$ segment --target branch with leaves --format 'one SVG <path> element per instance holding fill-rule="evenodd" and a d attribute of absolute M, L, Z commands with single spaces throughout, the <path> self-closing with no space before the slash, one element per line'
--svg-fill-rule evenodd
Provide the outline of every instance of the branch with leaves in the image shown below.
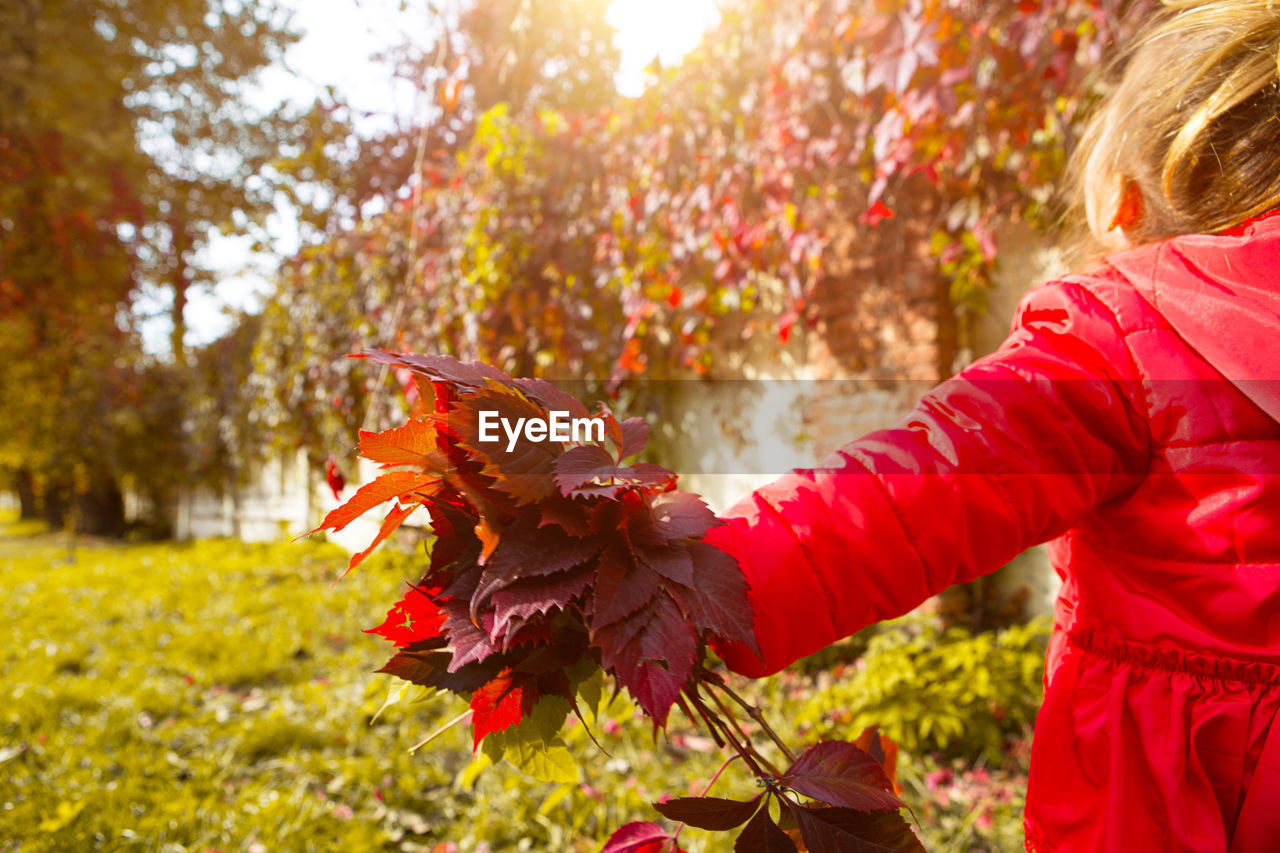
<path fill-rule="evenodd" d="M 360 432 L 360 454 L 387 470 L 327 516 L 317 530 L 339 530 L 377 505 L 392 504 L 372 545 L 350 559 L 353 569 L 417 510 L 427 511 L 436 537 L 426 571 L 373 631 L 392 641 L 398 650 L 381 672 L 468 698 L 474 747 L 523 767 L 553 764 L 568 752 L 560 731 L 573 714 L 585 724 L 581 706 L 598 707 L 604 672 L 629 693 L 660 730 L 676 707 L 743 762 L 763 788 L 760 796 L 740 802 L 705 796 L 666 801 L 655 808 L 671 820 L 710 830 L 729 830 L 744 824 L 737 850 L 797 850 L 783 826 L 793 827 L 808 850 L 845 851 L 854 840 L 868 850 L 919 851 L 892 782 L 892 747 L 869 733 L 861 745 L 827 740 L 795 754 L 755 708 L 710 667 L 709 644 L 715 641 L 755 646 L 747 583 L 735 559 L 701 539 L 719 521 L 698 496 L 677 490 L 675 474 L 655 464 L 629 461 L 644 448 L 649 430 L 641 418 L 619 421 L 604 405 L 591 413 L 581 401 L 540 379 L 515 379 L 483 363 L 374 350 L 365 358 L 410 371 L 433 390 L 434 412 L 420 411 L 402 426 L 379 433 Z M 486 412 L 508 423 L 553 423 L 553 412 L 600 427 L 595 440 L 488 439 L 481 427 Z M 677 835 L 642 821 L 622 827 L 604 847 L 608 853 L 677 848 Z M 785 759 L 785 767 L 768 757 L 739 717 L 747 717 Z M 780 808 L 781 827 L 771 815 L 773 802 Z"/>

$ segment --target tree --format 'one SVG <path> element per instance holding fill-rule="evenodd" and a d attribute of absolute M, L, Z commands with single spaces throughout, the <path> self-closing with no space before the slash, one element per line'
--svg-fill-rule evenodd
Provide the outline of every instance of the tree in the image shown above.
<path fill-rule="evenodd" d="M 179 365 L 185 360 L 183 311 L 189 287 L 209 277 L 193 260 L 212 228 L 247 230 L 264 219 L 273 194 L 264 169 L 287 126 L 280 114 L 258 115 L 242 99 L 244 85 L 292 40 L 280 7 L 272 2 L 242 4 L 231 0 L 142 0 L 124 3 L 79 3 L 68 0 L 17 0 L 0 8 L 0 323 L 0 465 L 12 472 L 28 499 L 41 495 L 51 522 L 60 523 L 76 493 L 84 525 L 96 530 L 120 529 L 123 508 L 118 489 L 124 456 L 108 416 L 136 391 L 143 358 L 129 312 L 131 300 L 144 282 L 173 290 L 173 358 Z"/>

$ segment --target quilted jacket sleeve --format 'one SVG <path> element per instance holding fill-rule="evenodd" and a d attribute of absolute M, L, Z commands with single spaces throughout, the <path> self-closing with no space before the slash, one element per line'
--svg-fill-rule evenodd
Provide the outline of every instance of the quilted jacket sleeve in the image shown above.
<path fill-rule="evenodd" d="M 948 586 L 994 571 L 1026 548 L 1064 533 L 1092 508 L 1132 489 L 1146 470 L 1150 437 L 1141 405 L 1141 385 L 1114 315 L 1077 281 L 1066 279 L 1036 289 L 1020 306 L 1011 335 L 999 349 L 935 388 L 899 426 L 854 440 L 813 470 L 798 470 L 753 493 L 726 513 L 726 524 L 710 531 L 707 540 L 736 556 L 747 576 L 762 660 L 740 645 L 717 648 L 732 670 L 754 677 L 769 674 L 875 621 L 901 615 Z"/>

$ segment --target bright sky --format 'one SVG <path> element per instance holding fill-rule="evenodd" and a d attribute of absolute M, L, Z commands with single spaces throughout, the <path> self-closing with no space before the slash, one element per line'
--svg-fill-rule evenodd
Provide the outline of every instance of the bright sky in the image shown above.
<path fill-rule="evenodd" d="M 412 87 L 402 81 L 395 81 L 383 65 L 370 59 L 373 53 L 399 42 L 401 34 L 420 32 L 429 41 L 433 28 L 422 3 L 407 2 L 408 10 L 402 12 L 400 0 L 296 0 L 295 27 L 305 32 L 301 40 L 288 51 L 285 68 L 271 68 L 261 81 L 261 102 L 272 105 L 286 98 L 308 104 L 325 85 L 332 85 L 358 109 L 389 116 L 411 116 L 415 107 Z M 697 44 L 703 32 L 719 18 L 714 0 L 613 0 L 606 16 L 616 30 L 621 66 L 615 82 L 620 92 L 633 96 L 644 89 L 644 68 L 657 54 L 665 65 L 674 65 Z M 270 260 L 252 258 L 245 244 L 229 239 L 216 239 L 205 252 L 211 265 L 222 271 L 222 280 L 215 288 L 192 293 L 187 313 L 189 345 L 207 343 L 222 334 L 230 324 L 224 308 L 256 310 L 269 290 Z M 171 297 L 163 292 L 140 300 L 140 312 L 160 315 L 143 327 L 148 350 L 166 351 L 169 323 L 164 314 Z M 286 253 L 296 244 L 296 230 L 285 214 L 271 227 Z"/>

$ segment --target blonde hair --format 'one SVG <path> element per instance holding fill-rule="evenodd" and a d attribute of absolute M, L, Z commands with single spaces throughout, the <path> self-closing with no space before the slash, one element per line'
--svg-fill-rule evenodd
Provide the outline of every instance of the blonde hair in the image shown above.
<path fill-rule="evenodd" d="M 1163 9 L 1148 22 L 1112 65 L 1110 85 L 1073 155 L 1071 167 L 1077 213 L 1090 208 L 1089 225 L 1094 237 L 1103 242 L 1125 185 L 1133 181 L 1142 196 L 1137 218 L 1124 228 L 1124 237 L 1133 245 L 1187 233 L 1218 233 L 1280 205 L 1280 0 L 1165 0 Z"/>

